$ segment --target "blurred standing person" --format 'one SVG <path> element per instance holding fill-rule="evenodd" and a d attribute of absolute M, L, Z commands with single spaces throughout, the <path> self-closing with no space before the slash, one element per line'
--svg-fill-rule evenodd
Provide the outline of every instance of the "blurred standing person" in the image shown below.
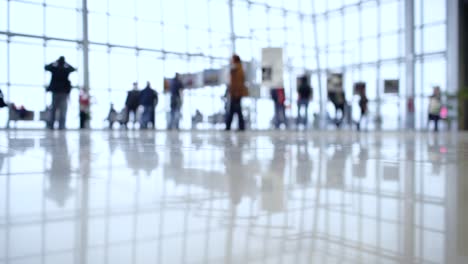
<path fill-rule="evenodd" d="M 52 75 L 50 84 L 46 91 L 52 92 L 52 103 L 51 110 L 48 127 L 50 129 L 54 129 L 54 125 L 57 113 L 59 113 L 59 129 L 61 130 L 65 129 L 67 109 L 68 105 L 68 100 L 70 92 L 72 87 L 69 78 L 69 74 L 77 70 L 67 63 L 64 56 L 60 56 L 58 60 L 52 63 L 45 66 L 45 70 L 51 72 Z"/>
<path fill-rule="evenodd" d="M 180 77 L 179 73 L 176 73 L 174 78 L 171 80 L 170 87 L 170 118 L 168 126 L 168 130 L 175 129 L 179 130 L 179 124 L 181 113 L 180 114 L 182 103 L 182 89 L 184 88 L 181 79 L 180 81 Z"/>
<path fill-rule="evenodd" d="M 274 88 L 270 90 L 271 96 L 274 103 L 274 113 L 273 122 L 276 129 L 279 129 L 281 124 L 284 124 L 287 129 L 288 127 L 288 122 L 286 116 L 286 106 L 285 104 L 286 100 L 284 88 Z"/>
<path fill-rule="evenodd" d="M 226 130 L 229 131 L 230 130 L 234 114 L 237 114 L 239 122 L 239 130 L 244 132 L 245 128 L 245 123 L 244 118 L 242 113 L 242 109 L 241 102 L 242 98 L 248 95 L 248 91 L 245 85 L 245 76 L 243 68 L 240 57 L 234 53 L 231 60 L 230 79 L 228 90 L 228 98 L 229 104 L 227 116 L 226 121 Z"/>
<path fill-rule="evenodd" d="M 87 128 L 87 123 L 90 119 L 90 97 L 89 93 L 86 89 L 82 88 L 80 91 L 79 99 L 80 117 L 80 129 L 84 129 Z"/>
<path fill-rule="evenodd" d="M 140 128 L 145 129 L 147 129 L 149 123 L 152 123 L 152 128 L 155 129 L 155 107 L 157 106 L 158 100 L 158 96 L 157 92 L 153 89 L 152 90 L 150 82 L 147 82 L 146 88 L 142 90 L 139 95 L 139 104 L 144 107 L 140 122 L 141 125 Z"/>
<path fill-rule="evenodd" d="M 133 126 L 134 128 L 138 118 L 137 117 L 137 113 L 139 105 L 140 96 L 140 92 L 138 89 L 138 83 L 134 81 L 133 85 L 133 89 L 127 92 L 127 97 L 125 103 L 126 110 L 125 115 L 126 115 L 124 119 L 125 120 L 124 125 L 125 128 L 127 128 L 127 124 L 130 119 L 130 115 L 132 112 L 133 120 Z"/>
<path fill-rule="evenodd" d="M 111 130 L 113 129 L 113 125 L 117 120 L 118 122 L 118 112 L 115 110 L 114 105 L 112 102 L 110 105 L 110 109 L 108 115 L 106 119 L 109 123 L 109 129 Z"/>
<path fill-rule="evenodd" d="M 311 86 L 309 85 L 307 76 L 302 76 L 300 79 L 300 83 L 297 90 L 299 96 L 298 103 L 298 111 L 297 122 L 298 126 L 301 122 L 304 126 L 307 126 L 308 120 L 308 107 L 309 103 L 311 100 L 313 95 Z M 301 111 L 303 107 L 304 109 L 304 116 L 302 116 Z"/>
<path fill-rule="evenodd" d="M 438 123 L 440 119 L 440 112 L 442 107 L 441 100 L 441 96 L 440 87 L 437 86 L 433 88 L 433 93 L 430 98 L 429 105 L 429 116 L 428 114 L 429 124 L 431 120 L 432 121 L 434 122 L 434 131 L 438 132 Z"/>
<path fill-rule="evenodd" d="M 358 132 L 361 128 L 361 122 L 363 118 L 367 116 L 368 108 L 368 99 L 365 91 L 360 91 L 359 93 L 360 97 L 359 102 L 360 113 L 360 117 L 356 124 Z M 367 118 L 366 120 L 366 125 L 367 123 Z"/>

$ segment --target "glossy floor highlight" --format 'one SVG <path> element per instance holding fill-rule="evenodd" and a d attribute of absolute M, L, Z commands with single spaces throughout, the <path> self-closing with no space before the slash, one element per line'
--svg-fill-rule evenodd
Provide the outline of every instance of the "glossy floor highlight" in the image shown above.
<path fill-rule="evenodd" d="M 90 132 L 0 131 L 0 263 L 242 263 L 468 263 L 468 143 L 468 134 L 384 133 L 318 132 L 256 132 L 236 133 L 214 132 L 184 132 L 96 131 Z"/>

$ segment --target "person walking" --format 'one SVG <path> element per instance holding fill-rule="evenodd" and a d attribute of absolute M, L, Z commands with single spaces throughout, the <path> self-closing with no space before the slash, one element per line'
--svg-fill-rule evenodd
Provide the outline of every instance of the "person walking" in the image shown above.
<path fill-rule="evenodd" d="M 184 88 L 182 83 L 180 79 L 180 76 L 177 72 L 175 76 L 171 81 L 170 86 L 170 118 L 168 126 L 168 130 L 175 129 L 179 130 L 179 124 L 181 113 L 180 114 L 182 103 L 182 89 Z"/>
<path fill-rule="evenodd" d="M 228 100 L 229 104 L 227 117 L 226 120 L 226 130 L 229 131 L 230 130 L 234 114 L 237 114 L 239 122 L 239 130 L 244 132 L 245 128 L 245 123 L 244 118 L 242 113 L 242 109 L 241 102 L 242 98 L 248 95 L 248 91 L 245 85 L 245 77 L 243 68 L 241 60 L 238 55 L 234 54 L 231 60 L 230 81 L 228 89 Z"/>
<path fill-rule="evenodd" d="M 440 116 L 440 112 L 442 107 L 441 100 L 441 96 L 440 87 L 437 86 L 433 88 L 433 93 L 430 98 L 429 105 L 429 116 L 428 114 L 429 124 L 431 120 L 432 121 L 434 122 L 434 131 L 438 132 L 438 124 L 441 117 Z"/>
<path fill-rule="evenodd" d="M 312 99 L 313 93 L 311 86 L 309 85 L 307 76 L 302 76 L 300 79 L 300 83 L 297 90 L 299 98 L 298 99 L 298 111 L 297 122 L 298 126 L 301 122 L 304 126 L 307 126 L 308 120 L 308 106 L 311 99 Z M 304 109 L 304 116 L 302 116 L 301 111 L 303 107 Z"/>
<path fill-rule="evenodd" d="M 125 121 L 123 124 L 125 128 L 127 128 L 127 124 L 130 119 L 130 114 L 132 114 L 133 122 L 133 127 L 135 127 L 135 123 L 137 122 L 137 115 L 139 104 L 140 96 L 140 92 L 138 89 L 138 83 L 134 81 L 132 90 L 128 91 L 125 103 L 126 110 L 124 119 Z"/>
<path fill-rule="evenodd" d="M 145 88 L 140 92 L 139 99 L 139 104 L 144 107 L 140 122 L 141 126 L 139 127 L 142 129 L 147 129 L 149 123 L 152 123 L 152 128 L 155 129 L 155 107 L 157 106 L 158 100 L 158 96 L 157 92 L 153 89 L 152 90 L 150 82 L 147 82 L 147 84 Z"/>
<path fill-rule="evenodd" d="M 52 75 L 50 84 L 46 90 L 52 93 L 52 103 L 50 115 L 49 120 L 47 127 L 50 129 L 54 129 L 54 125 L 57 113 L 58 113 L 59 117 L 59 129 L 64 131 L 66 123 L 66 117 L 68 104 L 68 100 L 71 89 L 71 83 L 69 79 L 69 74 L 77 70 L 67 63 L 64 56 L 60 56 L 58 60 L 52 63 L 45 66 L 45 70 L 51 72 Z"/>

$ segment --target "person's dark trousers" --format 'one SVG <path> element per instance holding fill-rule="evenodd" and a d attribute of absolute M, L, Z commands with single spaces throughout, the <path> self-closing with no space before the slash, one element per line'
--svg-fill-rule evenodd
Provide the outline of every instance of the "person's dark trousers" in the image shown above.
<path fill-rule="evenodd" d="M 230 130 L 233 119 L 234 114 L 237 114 L 239 122 L 239 130 L 243 131 L 244 129 L 245 131 L 245 122 L 243 117 L 241 103 L 241 99 L 231 99 L 230 104 L 229 110 L 226 121 L 226 130 Z"/>
<path fill-rule="evenodd" d="M 52 103 L 50 115 L 50 118 L 48 126 L 49 129 L 54 129 L 55 120 L 58 112 L 59 118 L 59 129 L 63 130 L 65 127 L 67 110 L 68 102 L 68 94 L 66 93 L 53 93 L 52 96 Z"/>
<path fill-rule="evenodd" d="M 178 131 L 179 127 L 180 113 L 180 108 L 176 107 L 172 107 L 174 108 L 171 108 L 170 117 L 169 126 L 168 124 L 168 129 L 177 129 Z"/>
<path fill-rule="evenodd" d="M 80 111 L 80 129 L 85 129 L 86 127 L 87 116 L 86 112 L 82 111 Z"/>
<path fill-rule="evenodd" d="M 307 125 L 308 119 L 308 104 L 309 104 L 308 100 L 304 100 L 300 99 L 298 103 L 298 111 L 297 124 L 302 123 L 305 125 Z M 302 116 L 301 111 L 303 107 L 304 109 L 304 116 Z"/>
<path fill-rule="evenodd" d="M 345 113 L 346 115 L 345 109 L 345 105 L 338 105 L 334 106 L 336 107 L 336 125 L 338 128 L 342 126 L 341 125 L 342 123 L 345 118 Z M 338 111 L 342 112 L 340 118 L 338 118 Z"/>
<path fill-rule="evenodd" d="M 124 125 L 125 129 L 127 126 L 127 124 L 130 120 L 130 114 L 132 114 L 133 118 L 133 120 L 132 120 L 135 127 L 135 122 L 136 124 L 138 117 L 137 119 L 137 114 L 138 108 L 133 108 L 131 109 L 127 109 L 126 114 L 126 118 L 125 116 L 126 123 Z"/>
<path fill-rule="evenodd" d="M 178 97 L 172 96 L 171 99 L 170 115 L 169 119 L 170 118 L 168 126 L 168 130 L 175 129 L 179 130 L 180 113 L 181 109 L 181 99 Z"/>
<path fill-rule="evenodd" d="M 275 102 L 275 109 L 274 122 L 275 128 L 279 129 L 281 124 L 282 123 L 286 125 L 287 126 L 285 110 L 285 106 L 282 104 Z"/>
<path fill-rule="evenodd" d="M 154 121 L 154 106 L 150 105 L 146 106 L 144 106 L 144 109 L 141 118 L 141 128 L 143 129 L 147 129 L 150 122 L 155 122 Z M 153 129 L 155 126 L 155 124 L 153 123 Z"/>
<path fill-rule="evenodd" d="M 440 116 L 439 115 L 429 114 L 429 119 L 430 121 L 434 121 L 434 131 L 438 132 L 436 131 L 440 130 L 438 129 L 438 125 L 440 118 Z"/>

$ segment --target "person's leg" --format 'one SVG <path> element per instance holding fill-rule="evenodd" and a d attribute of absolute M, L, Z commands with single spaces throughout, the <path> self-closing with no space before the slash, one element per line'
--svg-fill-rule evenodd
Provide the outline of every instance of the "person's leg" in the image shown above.
<path fill-rule="evenodd" d="M 439 130 L 438 125 L 440 118 L 439 116 L 435 116 L 434 121 L 434 131 L 437 132 Z"/>
<path fill-rule="evenodd" d="M 282 104 L 281 107 L 281 121 L 286 127 L 286 128 L 288 127 L 288 123 L 286 117 L 286 108 L 284 104 Z"/>
<path fill-rule="evenodd" d="M 177 111 L 176 107 L 172 106 L 171 109 L 170 113 L 170 117 L 169 122 L 168 129 L 172 130 L 173 129 L 176 127 L 177 117 Z"/>
<path fill-rule="evenodd" d="M 344 105 L 340 105 L 338 106 L 337 107 L 336 112 L 337 118 L 336 116 L 337 120 L 337 127 L 341 127 L 341 125 L 344 119 L 345 115 Z M 340 112 L 340 115 L 338 119 L 338 116 L 338 112 Z"/>
<path fill-rule="evenodd" d="M 80 111 L 80 129 L 84 129 L 85 128 L 86 118 L 86 113 L 84 111 Z M 111 123 L 110 119 L 109 122 Z"/>
<path fill-rule="evenodd" d="M 179 105 L 176 110 L 175 117 L 175 129 L 178 130 L 179 130 L 179 126 L 181 115 L 181 108 Z"/>
<path fill-rule="evenodd" d="M 226 119 L 226 130 L 230 130 L 233 118 L 234 112 L 234 107 L 235 103 L 233 99 L 229 104 L 229 107 Z"/>
<path fill-rule="evenodd" d="M 66 119 L 68 105 L 67 98 L 68 100 L 68 95 L 66 94 L 60 94 L 60 98 L 59 109 L 60 112 L 59 117 L 59 129 L 61 130 L 65 129 Z"/>
<path fill-rule="evenodd" d="M 304 116 L 304 125 L 307 125 L 308 123 L 308 107 L 309 103 L 307 102 L 305 102 L 304 105 L 304 111 L 305 109 Z"/>
<path fill-rule="evenodd" d="M 297 117 L 296 124 L 299 125 L 302 121 L 302 117 L 301 112 L 302 104 L 300 100 L 297 105 Z"/>
<path fill-rule="evenodd" d="M 235 105 L 235 110 L 237 113 L 238 118 L 239 122 L 239 130 L 244 131 L 245 129 L 245 121 L 243 116 L 241 103 L 241 99 L 237 99 Z"/>
<path fill-rule="evenodd" d="M 141 114 L 140 123 L 140 127 L 141 129 L 145 129 L 147 128 L 147 124 L 149 119 L 148 114 L 149 116 L 149 107 L 145 106 L 144 105 L 142 116 Z"/>
<path fill-rule="evenodd" d="M 129 113 L 131 113 L 132 117 L 133 128 L 135 128 L 136 123 L 139 121 L 140 121 L 141 124 L 141 118 L 140 116 L 140 120 L 137 119 L 139 119 L 138 116 L 138 108 L 134 108 L 136 109 L 131 109 L 130 108 Z"/>
<path fill-rule="evenodd" d="M 156 129 L 156 125 L 155 118 L 156 117 L 155 113 L 156 115 L 155 110 L 155 106 L 152 106 L 150 109 L 150 113 L 151 119 L 152 129 L 154 130 Z"/>
<path fill-rule="evenodd" d="M 279 103 L 275 102 L 275 106 L 274 121 L 275 128 L 278 129 L 280 127 L 281 121 L 281 107 Z"/>
<path fill-rule="evenodd" d="M 54 129 L 55 119 L 57 111 L 58 105 L 58 103 L 57 94 L 52 93 L 52 103 L 50 111 L 49 116 L 48 128 L 50 129 Z"/>

